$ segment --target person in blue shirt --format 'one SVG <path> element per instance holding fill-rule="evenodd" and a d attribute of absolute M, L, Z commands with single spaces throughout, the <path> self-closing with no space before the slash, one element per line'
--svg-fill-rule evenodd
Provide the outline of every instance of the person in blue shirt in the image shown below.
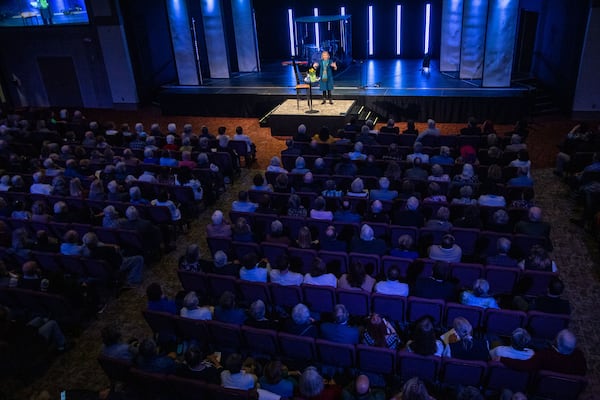
<path fill-rule="evenodd" d="M 240 191 L 238 195 L 238 200 L 232 203 L 232 211 L 247 212 L 254 212 L 258 206 L 257 204 L 249 201 L 248 191 Z"/>
<path fill-rule="evenodd" d="M 329 104 L 333 104 L 331 92 L 334 86 L 333 75 L 333 70 L 337 70 L 337 66 L 336 62 L 330 59 L 330 55 L 328 51 L 323 51 L 321 55 L 321 59 L 313 64 L 313 68 L 318 69 L 320 78 L 319 82 L 320 84 L 320 89 L 323 94 L 323 99 L 321 104 L 326 104 L 326 100 L 329 99 Z"/>
<path fill-rule="evenodd" d="M 224 291 L 219 300 L 219 304 L 215 307 L 214 312 L 214 320 L 227 323 L 242 325 L 246 319 L 246 314 L 244 310 L 236 307 L 235 299 L 235 295 L 229 291 Z"/>
<path fill-rule="evenodd" d="M 159 283 L 153 282 L 147 287 L 146 292 L 147 297 L 148 301 L 147 305 L 147 309 L 151 311 L 155 311 L 168 313 L 173 314 L 178 314 L 176 303 L 165 296 Z"/>
<path fill-rule="evenodd" d="M 101 331 L 103 346 L 101 351 L 104 356 L 128 361 L 132 361 L 134 357 L 134 348 L 129 344 L 121 342 L 121 333 L 115 325 L 109 325 L 104 327 Z"/>
<path fill-rule="evenodd" d="M 528 175 L 528 169 L 524 167 L 519 167 L 517 170 L 517 176 L 507 181 L 508 185 L 513 186 L 522 186 L 533 187 L 534 182 L 532 178 Z"/>

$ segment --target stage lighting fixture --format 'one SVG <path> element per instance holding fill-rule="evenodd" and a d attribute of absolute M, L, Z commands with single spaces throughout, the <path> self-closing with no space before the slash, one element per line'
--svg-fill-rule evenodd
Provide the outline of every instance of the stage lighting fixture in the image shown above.
<path fill-rule="evenodd" d="M 402 10 L 402 6 L 398 4 L 396 8 L 396 55 L 400 56 L 401 52 L 401 28 Z"/>
<path fill-rule="evenodd" d="M 424 50 L 424 54 L 428 54 L 429 52 L 430 30 L 431 8 L 431 4 L 427 2 L 425 12 L 425 34 L 424 43 L 425 41 Z"/>
<path fill-rule="evenodd" d="M 317 21 L 315 24 L 315 36 L 316 44 L 317 48 L 320 48 L 320 39 L 319 24 Z M 314 11 L 314 16 L 317 17 L 319 16 L 319 12 L 318 8 L 315 7 L 313 11 Z"/>
<path fill-rule="evenodd" d="M 430 64 L 431 58 L 429 54 L 427 53 L 426 53 L 423 58 L 422 63 L 422 67 L 421 71 L 424 73 L 428 74 L 430 71 Z"/>
<path fill-rule="evenodd" d="M 369 5 L 371 6 L 368 6 L 368 52 L 369 56 L 373 56 L 373 6 Z"/>
<path fill-rule="evenodd" d="M 292 9 L 288 9 L 288 21 L 289 37 L 290 49 L 290 53 L 292 57 L 296 56 L 295 46 L 294 42 L 294 28 L 293 15 L 293 11 Z"/>
<path fill-rule="evenodd" d="M 340 6 L 340 15 L 345 16 L 346 14 L 346 9 L 343 5 L 341 8 Z"/>

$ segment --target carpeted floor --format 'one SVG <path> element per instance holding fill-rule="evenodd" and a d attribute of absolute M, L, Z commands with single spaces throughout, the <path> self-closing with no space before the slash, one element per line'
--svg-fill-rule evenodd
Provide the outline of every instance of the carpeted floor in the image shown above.
<path fill-rule="evenodd" d="M 573 214 L 574 203 L 568 195 L 567 187 L 550 172 L 556 152 L 556 146 L 575 123 L 564 117 L 537 118 L 531 123 L 529 145 L 536 184 L 537 200 L 545 212 L 545 219 L 552 223 L 552 236 L 555 246 L 554 257 L 567 287 L 567 297 L 572 301 L 574 310 L 572 328 L 580 340 L 579 344 L 586 353 L 589 370 L 589 385 L 583 399 L 594 399 L 600 391 L 600 315 L 595 308 L 600 302 L 600 286 L 598 276 L 598 253 L 590 253 L 593 243 L 588 243 L 582 229 L 569 223 L 569 219 Z M 51 399 L 59 398 L 59 393 L 62 388 L 99 390 L 108 386 L 108 381 L 95 360 L 101 345 L 100 329 L 108 323 L 117 323 L 121 328 L 126 339 L 130 337 L 142 338 L 151 334 L 140 313 L 145 305 L 145 294 L 143 289 L 125 292 L 118 298 L 110 302 L 106 309 L 87 329 L 74 339 L 74 348 L 56 358 L 43 377 L 30 382 L 23 382 L 12 379 L 0 381 L 0 393 L 10 399 L 29 399 L 47 389 Z M 220 207 L 226 214 L 238 190 L 249 187 L 255 170 L 263 170 L 272 156 L 277 154 L 285 147 L 282 139 L 271 138 L 269 128 L 260 128 L 257 120 L 235 118 L 164 117 L 154 107 L 136 112 L 93 110 L 86 112 L 89 120 L 111 120 L 117 123 L 128 122 L 132 125 L 141 120 L 147 127 L 154 122 L 159 122 L 164 129 L 168 122 L 176 122 L 180 128 L 189 121 L 197 129 L 204 124 L 214 133 L 219 126 L 226 126 L 231 135 L 237 126 L 242 126 L 258 147 L 258 162 L 253 165 L 251 170 L 244 169 L 240 178 L 234 182 L 216 206 L 206 210 L 188 233 L 179 237 L 176 251 L 168 255 L 157 265 L 146 272 L 142 289 L 155 280 L 160 282 L 168 295 L 173 296 L 181 288 L 176 274 L 177 260 L 189 242 L 199 243 L 205 254 L 209 254 L 206 247 L 205 226 L 213 210 Z M 462 125 L 439 123 L 439 128 L 445 133 L 457 133 Z M 511 126 L 497 126 L 498 133 L 508 132 Z M 418 129 L 424 129 L 425 124 L 419 122 Z"/>

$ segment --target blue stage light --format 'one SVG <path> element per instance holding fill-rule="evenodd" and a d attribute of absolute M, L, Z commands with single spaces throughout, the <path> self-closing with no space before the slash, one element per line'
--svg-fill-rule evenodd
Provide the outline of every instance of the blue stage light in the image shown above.
<path fill-rule="evenodd" d="M 318 22 L 316 23 L 315 24 L 315 36 L 316 44 L 317 48 L 320 48 L 320 35 L 319 26 Z M 314 11 L 314 15 L 315 17 L 319 16 L 319 12 L 318 8 L 315 7 L 313 11 Z"/>
<path fill-rule="evenodd" d="M 343 5 L 341 8 L 340 6 L 340 15 L 345 16 L 346 14 L 346 9 Z"/>
<path fill-rule="evenodd" d="M 424 54 L 428 54 L 429 53 L 430 37 L 430 30 L 431 8 L 431 4 L 427 3 L 426 5 L 425 16 L 425 33 L 424 44 L 425 42 L 424 49 Z"/>
<path fill-rule="evenodd" d="M 374 48 L 373 43 L 373 6 L 369 5 L 371 6 L 368 6 L 368 52 L 369 56 L 372 56 L 374 52 L 373 49 Z"/>
<path fill-rule="evenodd" d="M 398 4 L 396 8 L 396 55 L 400 55 L 401 53 L 401 30 L 402 10 L 402 6 Z"/>
<path fill-rule="evenodd" d="M 293 9 L 288 9 L 288 21 L 289 37 L 290 49 L 290 53 L 292 57 L 296 56 L 294 34 Z"/>

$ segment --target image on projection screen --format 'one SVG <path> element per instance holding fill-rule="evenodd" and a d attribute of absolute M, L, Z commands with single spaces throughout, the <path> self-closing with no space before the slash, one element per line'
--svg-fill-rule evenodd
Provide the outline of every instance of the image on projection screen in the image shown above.
<path fill-rule="evenodd" d="M 86 24 L 89 22 L 86 5 L 84 0 L 38 0 L 34 1 L 26 0 L 0 0 L 0 27 L 29 27 L 70 24 Z"/>

